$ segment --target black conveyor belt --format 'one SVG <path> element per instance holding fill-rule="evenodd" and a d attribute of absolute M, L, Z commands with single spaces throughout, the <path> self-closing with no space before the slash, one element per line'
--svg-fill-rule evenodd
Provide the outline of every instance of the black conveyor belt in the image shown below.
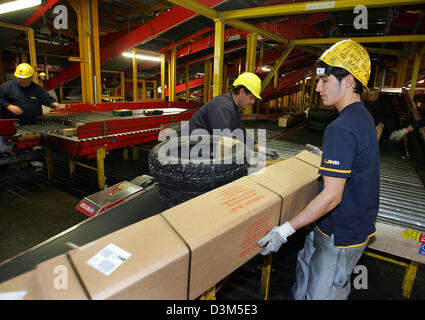
<path fill-rule="evenodd" d="M 84 245 L 113 232 L 128 226 L 149 217 L 159 213 L 163 210 L 158 198 L 158 188 L 154 185 L 149 187 L 139 195 L 112 208 L 100 215 L 84 221 L 58 235 L 12 259 L 0 266 L 0 282 L 10 279 L 33 269 L 37 264 L 69 251 L 70 247 L 65 244 L 69 242 L 79 246 Z"/>

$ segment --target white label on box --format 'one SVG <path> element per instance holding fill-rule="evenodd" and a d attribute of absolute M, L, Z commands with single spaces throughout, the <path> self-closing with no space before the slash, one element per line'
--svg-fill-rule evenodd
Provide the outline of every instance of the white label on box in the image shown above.
<path fill-rule="evenodd" d="M 0 300 L 23 300 L 24 296 L 26 295 L 27 291 L 14 291 L 16 292 L 12 292 L 0 293 Z"/>
<path fill-rule="evenodd" d="M 335 6 L 335 1 L 330 1 L 326 2 L 312 3 L 307 3 L 306 6 L 306 10 L 312 10 L 325 9 L 334 8 Z"/>
<path fill-rule="evenodd" d="M 108 276 L 114 271 L 132 255 L 112 243 L 108 245 L 87 261 L 88 264 L 98 270 L 104 274 Z"/>

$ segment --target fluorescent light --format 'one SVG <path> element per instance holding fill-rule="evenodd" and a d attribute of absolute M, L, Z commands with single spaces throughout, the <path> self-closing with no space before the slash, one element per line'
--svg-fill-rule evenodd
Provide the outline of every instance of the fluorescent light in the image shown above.
<path fill-rule="evenodd" d="M 41 0 L 18 0 L 14 1 L 11 1 L 6 3 L 0 4 L 0 14 L 16 11 L 31 7 L 36 6 L 41 4 Z"/>
<path fill-rule="evenodd" d="M 423 78 L 422 80 L 418 81 L 419 84 L 424 83 L 425 81 Z"/>
<path fill-rule="evenodd" d="M 139 54 L 133 55 L 132 53 L 125 52 L 121 54 L 124 55 L 122 56 L 133 58 L 133 56 L 135 56 L 135 58 L 142 60 L 147 60 L 152 61 L 161 62 L 161 58 L 159 57 L 152 56 Z"/>

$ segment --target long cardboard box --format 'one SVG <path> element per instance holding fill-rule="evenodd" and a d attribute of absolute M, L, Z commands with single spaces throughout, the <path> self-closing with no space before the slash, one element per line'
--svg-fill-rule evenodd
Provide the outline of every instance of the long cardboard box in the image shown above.
<path fill-rule="evenodd" d="M 156 215 L 105 236 L 82 248 L 68 252 L 69 257 L 90 298 L 95 299 L 169 299 L 174 300 L 187 299 L 187 295 L 189 260 L 189 249 L 160 215 Z"/>
<path fill-rule="evenodd" d="M 5 299 L 22 300 L 86 300 L 87 296 L 79 280 L 75 274 L 66 254 L 63 254 L 39 264 L 33 269 L 25 273 L 0 284 L 0 300 Z"/>
<path fill-rule="evenodd" d="M 242 265 L 263 249 L 257 246 L 257 241 L 273 227 L 290 219 L 297 214 L 314 198 L 318 191 L 317 172 L 320 165 L 320 157 L 305 150 L 295 157 L 270 165 L 263 171 L 240 179 L 197 197 L 157 215 L 112 233 L 78 249 L 40 264 L 37 269 L 14 279 L 15 283 L 7 282 L 0 284 L 0 291 L 12 289 L 14 291 L 25 290 L 29 293 L 23 298 L 44 299 L 138 299 L 194 299 Z M 62 275 L 63 270 L 67 271 L 67 291 L 60 291 L 64 286 Z"/>
<path fill-rule="evenodd" d="M 47 300 L 87 300 L 88 297 L 85 291 L 66 254 L 63 254 L 38 264 L 35 270 L 35 276 L 39 284 L 39 292 L 38 292 L 40 299 Z"/>
<path fill-rule="evenodd" d="M 189 246 L 191 253 L 189 292 L 189 298 L 194 299 L 210 288 L 258 253 L 261 249 L 257 244 L 258 240 L 263 236 L 274 226 L 278 224 L 281 208 L 281 197 L 245 177 L 197 197 L 161 213 L 179 235 Z"/>
<path fill-rule="evenodd" d="M 283 200 L 280 221 L 281 224 L 295 217 L 299 212 L 305 208 L 308 204 L 318 193 L 318 171 L 321 161 L 321 157 L 308 151 L 303 151 L 296 156 L 276 163 L 267 167 L 260 171 L 248 176 L 249 179 L 280 195 Z"/>
<path fill-rule="evenodd" d="M 0 300 L 33 300 L 40 299 L 40 287 L 35 274 L 35 269 L 25 273 L 1 283 L 0 284 Z"/>

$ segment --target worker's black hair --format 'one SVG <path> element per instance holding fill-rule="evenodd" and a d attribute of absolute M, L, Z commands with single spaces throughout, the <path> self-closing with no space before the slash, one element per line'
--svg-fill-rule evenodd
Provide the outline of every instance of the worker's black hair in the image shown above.
<path fill-rule="evenodd" d="M 245 94 L 247 95 L 251 93 L 251 91 L 246 88 L 246 87 L 242 85 L 239 85 L 235 87 L 232 87 L 232 93 L 236 95 L 238 95 L 241 88 L 244 89 Z"/>
<path fill-rule="evenodd" d="M 343 78 L 350 74 L 352 74 L 351 73 L 344 69 L 339 67 L 335 67 L 331 66 L 320 60 L 317 60 L 315 64 L 316 69 L 317 68 L 325 68 L 325 73 L 328 77 L 331 73 L 332 74 L 336 77 L 339 82 L 341 82 Z M 358 79 L 353 76 L 355 81 L 354 93 L 361 94 L 363 93 L 363 85 Z"/>

